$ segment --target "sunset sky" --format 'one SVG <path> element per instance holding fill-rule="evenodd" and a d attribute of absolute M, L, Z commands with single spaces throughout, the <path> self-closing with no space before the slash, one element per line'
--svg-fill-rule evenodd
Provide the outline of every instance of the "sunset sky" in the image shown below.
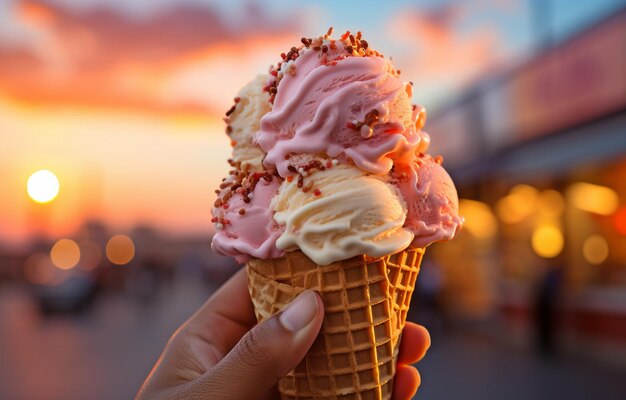
<path fill-rule="evenodd" d="M 136 0 L 0 0 L 0 242 L 19 243 L 38 231 L 55 238 L 72 235 L 86 219 L 98 219 L 121 231 L 142 223 L 175 233 L 208 233 L 213 189 L 227 170 L 229 147 L 221 117 L 240 87 L 279 59 L 279 54 L 299 42 L 299 37 L 321 35 L 332 25 L 337 31 L 362 30 L 369 43 L 387 56 L 392 56 L 405 79 L 415 82 L 414 101 L 434 110 L 487 73 L 499 71 L 523 61 L 540 48 L 541 25 L 531 4 L 549 4 L 550 16 L 548 30 L 552 40 L 558 42 L 626 4 L 626 0 L 528 2 L 523 0 L 435 1 L 386 1 L 377 6 L 355 1 L 288 2 Z M 54 172 L 60 180 L 59 196 L 44 206 L 29 200 L 25 184 L 30 175 L 41 168 Z"/>

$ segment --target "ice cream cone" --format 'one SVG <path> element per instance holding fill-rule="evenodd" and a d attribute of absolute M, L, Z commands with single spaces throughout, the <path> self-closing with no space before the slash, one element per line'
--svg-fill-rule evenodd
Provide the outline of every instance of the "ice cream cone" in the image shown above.
<path fill-rule="evenodd" d="M 282 399 L 391 399 L 392 390 L 401 333 L 405 323 L 411 297 L 424 252 L 424 248 L 414 248 L 381 258 L 373 259 L 365 256 L 361 256 L 320 267 L 300 251 L 288 252 L 283 258 L 266 260 L 254 259 L 247 263 L 250 293 L 259 323 L 279 311 L 305 289 L 315 290 L 320 294 L 325 306 L 325 317 L 320 333 L 302 362 L 278 383 Z"/>

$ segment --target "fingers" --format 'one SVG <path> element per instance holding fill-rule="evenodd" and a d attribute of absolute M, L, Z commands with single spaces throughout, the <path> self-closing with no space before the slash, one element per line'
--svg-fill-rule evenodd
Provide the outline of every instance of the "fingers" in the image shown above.
<path fill-rule="evenodd" d="M 320 329 L 323 319 L 323 304 L 319 296 L 314 291 L 305 291 L 292 302 L 280 313 L 258 325 L 244 335 L 230 352 L 213 368 L 194 383 L 194 391 L 210 394 L 210 398 L 221 399 L 258 399 L 259 393 L 263 393 L 275 385 L 279 378 L 285 375 L 300 362 L 314 341 Z"/>
<path fill-rule="evenodd" d="M 398 358 L 398 364 L 406 365 L 415 363 L 421 360 L 424 356 L 431 344 L 430 336 L 427 330 L 423 326 L 407 321 L 402 333 L 402 336 Z"/>
<path fill-rule="evenodd" d="M 414 367 L 405 365 L 398 365 L 395 377 L 394 378 L 393 400 L 409 400 L 414 396 L 421 383 L 421 378 L 418 371 Z"/>
<path fill-rule="evenodd" d="M 248 289 L 248 283 L 246 269 L 242 268 L 236 273 L 210 297 L 206 303 L 189 319 L 195 323 L 206 323 L 206 320 L 214 314 L 218 314 L 242 325 L 252 327 L 256 322 L 253 305 L 251 301 Z"/>
<path fill-rule="evenodd" d="M 431 342 L 429 333 L 423 326 L 407 321 L 402 333 L 396 373 L 394 380 L 393 400 L 407 400 L 413 397 L 421 383 L 421 379 L 418 370 L 409 365 L 417 362 L 421 360 L 430 346 Z"/>
<path fill-rule="evenodd" d="M 247 276 L 245 268 L 238 272 L 230 279 L 215 293 L 209 299 L 185 324 L 183 328 L 191 337 L 198 337 L 202 342 L 209 343 L 216 351 L 215 363 L 231 350 L 244 334 L 252 328 L 257 322 L 248 290 Z"/>

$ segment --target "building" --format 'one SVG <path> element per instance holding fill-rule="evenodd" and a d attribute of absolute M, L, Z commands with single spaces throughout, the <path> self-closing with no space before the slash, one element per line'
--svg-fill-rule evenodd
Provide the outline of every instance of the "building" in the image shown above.
<path fill-rule="evenodd" d="M 477 85 L 456 101 L 441 109 L 429 119 L 427 129 L 434 138 L 432 152 L 445 155 L 445 165 L 457 183 L 461 199 L 461 212 L 466 218 L 466 226 L 459 238 L 442 248 L 433 248 L 433 258 L 445 271 L 445 300 L 451 310 L 465 318 L 482 318 L 495 315 L 504 316 L 513 333 L 528 337 L 537 305 L 547 297 L 556 304 L 554 320 L 564 345 L 572 349 L 584 342 L 587 352 L 601 355 L 605 359 L 626 360 L 626 8 L 600 23 L 514 69 Z"/>

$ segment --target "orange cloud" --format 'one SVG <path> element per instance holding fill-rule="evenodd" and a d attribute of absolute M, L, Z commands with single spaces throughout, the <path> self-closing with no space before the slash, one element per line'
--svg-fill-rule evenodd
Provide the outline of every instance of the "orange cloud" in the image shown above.
<path fill-rule="evenodd" d="M 458 25 L 468 17 L 469 10 L 461 4 L 454 3 L 426 11 L 410 9 L 399 10 L 390 20 L 387 27 L 388 32 L 397 44 L 405 49 L 399 56 L 394 57 L 397 65 L 401 68 L 405 77 L 416 84 L 416 93 L 423 91 L 434 93 L 443 93 L 467 84 L 499 64 L 503 57 L 503 44 L 500 39 L 497 26 L 485 25 L 467 32 L 458 30 Z M 508 2 L 506 7 L 513 7 Z"/>
<path fill-rule="evenodd" d="M 214 65 L 221 62 L 225 68 L 246 73 L 236 85 L 222 85 L 223 77 L 213 76 L 199 79 L 205 83 L 213 79 L 215 84 L 232 93 L 220 93 L 221 98 L 230 100 L 238 88 L 256 73 L 265 71 L 269 60 L 277 60 L 280 52 L 296 38 L 298 19 L 289 17 L 284 21 L 275 21 L 253 6 L 244 7 L 241 15 L 245 28 L 231 29 L 220 14 L 208 7 L 181 5 L 144 18 L 132 18 L 119 11 L 103 8 L 79 11 L 63 7 L 45 0 L 21 0 L 15 18 L 38 33 L 36 43 L 27 47 L 0 45 L 0 90 L 15 98 L 32 102 L 58 103 L 160 111 L 216 111 L 225 101 L 208 97 L 202 92 L 210 92 L 212 88 L 199 86 L 180 90 L 171 85 L 186 71 L 194 70 L 194 65 Z M 256 59 L 246 58 L 246 64 L 256 69 L 241 68 L 243 54 L 253 45 Z M 198 81 L 199 68 L 195 68 L 193 81 Z M 167 90 L 176 94 L 171 99 L 167 94 Z"/>
<path fill-rule="evenodd" d="M 46 25 L 51 23 L 54 19 L 55 13 L 48 5 L 30 1 L 23 1 L 17 4 L 17 11 L 22 19 L 32 24 L 42 25 Z"/>

